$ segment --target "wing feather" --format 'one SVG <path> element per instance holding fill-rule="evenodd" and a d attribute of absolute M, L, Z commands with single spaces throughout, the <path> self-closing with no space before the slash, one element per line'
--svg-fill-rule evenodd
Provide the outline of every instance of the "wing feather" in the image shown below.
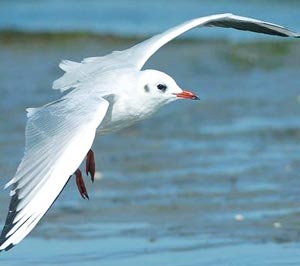
<path fill-rule="evenodd" d="M 100 57 L 91 57 L 83 59 L 81 63 L 71 63 L 72 67 L 68 68 L 70 64 L 63 60 L 59 67 L 67 71 L 63 76 L 53 82 L 53 89 L 57 89 L 64 91 L 73 88 L 77 88 L 82 83 L 108 70 L 120 68 L 128 68 L 130 67 L 139 71 L 151 56 L 160 48 L 164 45 L 180 35 L 196 27 L 204 26 L 211 27 L 221 27 L 232 28 L 245 31 L 250 31 L 260 33 L 285 37 L 292 37 L 299 38 L 300 35 L 289 30 L 279 25 L 246 17 L 238 16 L 228 13 L 224 14 L 218 14 L 194 19 L 181 24 L 142 42 L 124 51 L 116 51 L 108 55 Z"/>
<path fill-rule="evenodd" d="M 26 127 L 26 143 L 24 156 L 19 166 L 15 175 L 7 185 L 12 185 L 11 194 L 12 196 L 8 214 L 0 239 L 0 250 L 8 250 L 23 239 L 35 226 L 51 206 L 67 182 L 69 178 L 79 166 L 92 144 L 95 135 L 96 129 L 104 118 L 109 104 L 105 99 L 98 97 L 86 95 L 81 95 L 71 96 L 67 95 L 60 100 L 36 109 L 29 108 L 28 113 L 28 119 Z"/>
<path fill-rule="evenodd" d="M 299 38 L 300 36 L 298 33 L 295 33 L 279 25 L 246 17 L 238 16 L 228 13 L 224 14 L 220 14 L 197 18 L 186 22 L 181 24 L 153 37 L 138 44 L 127 50 L 130 57 L 131 63 L 136 65 L 140 70 L 150 57 L 160 48 L 164 45 L 180 35 L 196 27 L 204 26 L 211 27 L 219 27 L 232 28 L 244 31 L 248 31 L 266 34 L 271 35 L 275 35 L 283 37 L 290 37 Z"/>

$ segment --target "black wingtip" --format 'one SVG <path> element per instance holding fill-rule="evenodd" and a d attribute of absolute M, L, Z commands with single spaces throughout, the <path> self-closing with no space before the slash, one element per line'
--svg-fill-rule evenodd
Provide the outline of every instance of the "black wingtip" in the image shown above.
<path fill-rule="evenodd" d="M 7 251 L 14 247 L 16 245 L 13 244 L 11 244 L 4 249 L 6 251 Z"/>
<path fill-rule="evenodd" d="M 3 249 L 0 249 L 0 253 L 4 251 L 7 251 L 14 247 L 15 245 L 11 243 L 10 245 Z M 0 240 L 0 246 L 8 239 L 6 238 L 4 238 Z"/>

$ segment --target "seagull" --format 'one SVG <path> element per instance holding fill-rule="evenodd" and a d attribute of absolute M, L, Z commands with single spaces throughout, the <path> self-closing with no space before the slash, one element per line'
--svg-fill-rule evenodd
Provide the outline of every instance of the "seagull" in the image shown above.
<path fill-rule="evenodd" d="M 79 167 L 86 157 L 86 174 L 94 178 L 95 170 L 94 154 L 91 149 L 96 133 L 104 134 L 116 131 L 149 117 L 163 106 L 178 99 L 199 100 L 194 93 L 180 88 L 171 76 L 159 71 L 150 69 L 141 70 L 148 59 L 160 48 L 178 36 L 191 29 L 199 26 L 232 28 L 240 30 L 287 37 L 299 38 L 300 35 L 278 25 L 250 18 L 234 15 L 229 13 L 206 16 L 190 20 L 122 51 L 115 51 L 105 56 L 99 57 L 89 57 L 80 62 L 64 60 L 59 64 L 60 68 L 65 71 L 64 75 L 53 82 L 53 89 L 67 92 L 58 100 L 37 108 L 27 108 L 27 119 L 25 134 L 26 138 L 24 155 L 14 177 L 4 187 L 11 187 L 10 195 L 11 199 L 8 213 L 3 230 L 0 237 L 0 251 L 7 251 L 20 242 L 30 233 L 54 202 L 72 175 L 75 174 L 77 186 L 82 197 L 87 199 L 88 196 Z"/>

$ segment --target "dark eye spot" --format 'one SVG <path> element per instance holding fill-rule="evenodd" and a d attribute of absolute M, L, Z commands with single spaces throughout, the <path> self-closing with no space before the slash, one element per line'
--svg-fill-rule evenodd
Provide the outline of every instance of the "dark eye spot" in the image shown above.
<path fill-rule="evenodd" d="M 157 87 L 158 89 L 164 92 L 166 91 L 167 87 L 166 85 L 162 84 L 158 84 Z"/>
<path fill-rule="evenodd" d="M 150 90 L 147 84 L 146 86 L 145 84 L 144 88 L 145 92 L 149 92 Z"/>

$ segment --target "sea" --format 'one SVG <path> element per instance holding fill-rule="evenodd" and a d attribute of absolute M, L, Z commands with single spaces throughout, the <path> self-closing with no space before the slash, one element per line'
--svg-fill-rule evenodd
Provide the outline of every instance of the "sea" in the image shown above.
<path fill-rule="evenodd" d="M 84 177 L 90 199 L 85 201 L 79 196 L 74 177 L 70 180 L 52 207 L 35 228 L 22 242 L 9 251 L 0 253 L 0 266 L 54 265 L 149 266 L 215 266 L 300 265 L 300 39 L 283 38 L 223 28 L 196 28 L 161 48 L 148 62 L 144 68 L 161 70 L 172 76 L 181 87 L 196 92 L 201 101 L 178 101 L 167 106 L 151 118 L 115 133 L 96 137 L 93 146 L 96 158 L 96 179 L 93 184 L 88 177 Z M 91 56 L 101 56 L 116 50 L 122 50 L 189 19 L 217 13 L 232 13 L 280 24 L 300 33 L 300 2 L 295 0 L 210 1 L 206 0 L 141 1 L 125 0 L 107 1 L 85 0 L 72 1 L 46 0 L 0 0 L 0 188 L 13 177 L 24 152 L 26 108 L 40 106 L 59 98 L 62 94 L 51 89 L 53 81 L 64 73 L 57 66 L 62 59 L 78 61 Z M 9 190 L 0 190 L 0 226 L 4 224 L 9 202 Z"/>

